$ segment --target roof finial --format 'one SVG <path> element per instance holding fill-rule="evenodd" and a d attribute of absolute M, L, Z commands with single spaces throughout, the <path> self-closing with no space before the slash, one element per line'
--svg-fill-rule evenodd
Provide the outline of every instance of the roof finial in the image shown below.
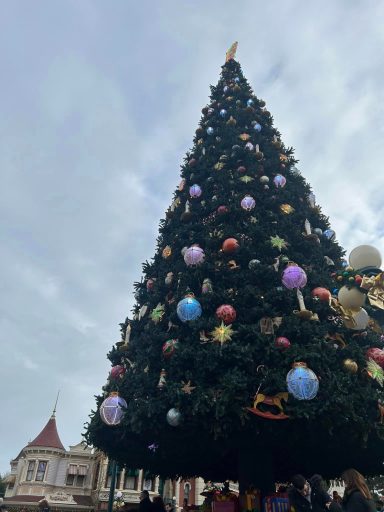
<path fill-rule="evenodd" d="M 56 410 L 59 397 L 60 393 L 60 391 L 59 389 L 56 400 L 52 414 L 52 418 L 55 418 Z"/>

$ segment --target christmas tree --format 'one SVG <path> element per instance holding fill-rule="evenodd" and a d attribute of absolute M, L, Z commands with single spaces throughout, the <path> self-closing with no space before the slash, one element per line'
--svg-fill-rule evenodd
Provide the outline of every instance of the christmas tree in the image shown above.
<path fill-rule="evenodd" d="M 384 361 L 378 319 L 382 310 L 380 257 L 373 248 L 358 248 L 351 260 L 355 268 L 348 266 L 327 219 L 316 204 L 314 194 L 296 167 L 292 148 L 285 147 L 264 102 L 255 96 L 232 52 L 228 53 L 217 87 L 211 87 L 210 105 L 204 107 L 193 145 L 182 166 L 181 179 L 165 219 L 161 220 L 155 257 L 143 265 L 143 279 L 135 284 L 135 305 L 132 317 L 121 324 L 121 340 L 114 345 L 108 356 L 112 364 L 112 371 L 87 428 L 86 440 L 129 468 L 139 467 L 161 476 L 200 476 L 217 481 L 227 479 L 239 480 L 243 491 L 251 483 L 267 492 L 277 479 L 284 480 L 297 471 L 307 474 L 318 472 L 331 477 L 352 464 L 367 474 L 381 470 L 384 451 L 380 438 L 382 427 L 380 415 Z"/>

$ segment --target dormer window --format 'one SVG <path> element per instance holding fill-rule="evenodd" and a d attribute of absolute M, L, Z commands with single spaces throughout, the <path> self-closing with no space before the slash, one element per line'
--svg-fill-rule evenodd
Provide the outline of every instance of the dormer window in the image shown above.
<path fill-rule="evenodd" d="M 39 461 L 38 464 L 35 481 L 44 481 L 47 465 L 47 461 Z"/>
<path fill-rule="evenodd" d="M 26 481 L 31 481 L 33 478 L 34 473 L 35 469 L 36 461 L 34 460 L 28 462 L 28 465 L 26 477 Z"/>

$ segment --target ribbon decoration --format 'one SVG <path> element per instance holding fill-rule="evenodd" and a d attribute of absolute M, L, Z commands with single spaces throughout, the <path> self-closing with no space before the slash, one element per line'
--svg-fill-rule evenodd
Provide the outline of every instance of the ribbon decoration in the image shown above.
<path fill-rule="evenodd" d="M 274 335 L 274 327 L 278 328 L 281 324 L 283 319 L 283 317 L 264 317 L 260 319 L 260 329 L 262 334 L 270 335 Z"/>
<path fill-rule="evenodd" d="M 369 301 L 372 306 L 379 309 L 384 310 L 384 273 L 379 273 L 374 279 L 374 284 L 369 290 L 367 295 Z M 364 277 L 363 280 L 364 282 Z"/>
<path fill-rule="evenodd" d="M 331 297 L 331 301 L 330 306 L 333 311 L 337 313 L 337 315 L 341 316 L 343 320 L 346 327 L 350 329 L 356 326 L 356 322 L 353 315 L 357 312 L 353 310 L 348 308 L 344 308 L 338 301 L 337 299 Z"/>
<path fill-rule="evenodd" d="M 235 58 L 238 45 L 238 43 L 237 41 L 233 43 L 227 51 L 226 54 L 226 62 L 227 62 Z"/>

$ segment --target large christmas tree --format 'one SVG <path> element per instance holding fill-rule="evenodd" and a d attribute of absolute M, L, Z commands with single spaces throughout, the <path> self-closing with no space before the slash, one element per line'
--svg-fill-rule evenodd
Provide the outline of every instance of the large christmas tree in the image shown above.
<path fill-rule="evenodd" d="M 380 440 L 381 425 L 379 410 L 384 362 L 379 324 L 367 315 L 380 311 L 381 276 L 376 268 L 360 269 L 365 263 L 349 268 L 343 258 L 343 251 L 305 180 L 296 168 L 292 148 L 285 147 L 264 102 L 254 95 L 238 63 L 229 52 L 217 86 L 211 88 L 210 104 L 204 108 L 193 146 L 182 165 L 181 180 L 165 219 L 161 220 L 155 257 L 143 265 L 143 279 L 137 283 L 133 316 L 121 324 L 121 338 L 108 355 L 113 368 L 87 430 L 86 440 L 124 465 L 143 468 L 162 476 L 200 476 L 215 480 L 238 479 L 243 489 L 251 483 L 268 491 L 274 480 L 287 478 L 295 472 L 319 472 L 332 477 L 350 464 L 367 473 L 382 471 L 383 446 Z M 110 426 L 101 420 L 112 411 L 99 408 L 110 392 L 116 392 L 128 403 L 120 423 Z M 361 249 L 355 257 L 375 262 L 370 267 L 380 258 L 373 250 Z"/>

